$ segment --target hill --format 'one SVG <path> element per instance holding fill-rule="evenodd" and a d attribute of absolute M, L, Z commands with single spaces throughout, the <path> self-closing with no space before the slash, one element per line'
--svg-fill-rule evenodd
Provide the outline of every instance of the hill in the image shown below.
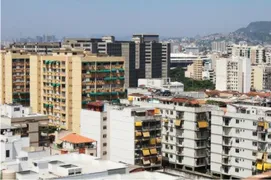
<path fill-rule="evenodd" d="M 251 22 L 247 27 L 243 28 L 241 28 L 237 30 L 232 34 L 234 34 L 238 36 L 243 36 L 243 37 L 248 39 L 252 41 L 267 42 L 271 42 L 271 21 L 259 21 L 255 22 Z"/>

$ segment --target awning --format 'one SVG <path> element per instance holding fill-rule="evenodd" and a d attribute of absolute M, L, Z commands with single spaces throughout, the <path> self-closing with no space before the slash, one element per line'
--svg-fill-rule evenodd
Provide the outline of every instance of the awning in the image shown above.
<path fill-rule="evenodd" d="M 257 155 L 257 159 L 258 159 L 262 160 L 263 156 L 263 153 L 258 152 Z"/>
<path fill-rule="evenodd" d="M 269 170 L 271 169 L 271 163 L 264 163 L 264 170 L 263 168 L 264 171 Z"/>
<path fill-rule="evenodd" d="M 260 122 L 258 122 L 258 126 L 264 126 L 264 122 L 262 121 Z"/>
<path fill-rule="evenodd" d="M 168 123 L 168 119 L 164 119 L 164 122 L 167 123 Z"/>
<path fill-rule="evenodd" d="M 137 127 L 141 127 L 142 126 L 142 122 L 140 121 L 136 122 L 135 123 L 136 128 Z"/>
<path fill-rule="evenodd" d="M 142 136 L 142 133 L 137 131 L 136 132 L 136 137 Z"/>
<path fill-rule="evenodd" d="M 264 125 L 264 129 L 268 129 L 269 127 L 269 126 L 268 122 L 265 122 Z"/>
<path fill-rule="evenodd" d="M 263 163 L 257 163 L 257 167 L 256 165 L 257 169 L 258 170 L 262 170 L 263 168 Z"/>
<path fill-rule="evenodd" d="M 156 139 L 155 138 L 151 138 L 150 140 L 150 144 L 153 145 L 157 144 L 156 143 Z"/>
<path fill-rule="evenodd" d="M 208 122 L 206 121 L 199 121 L 198 124 L 199 128 L 207 128 L 208 126 Z"/>
<path fill-rule="evenodd" d="M 146 165 L 150 164 L 150 160 L 146 160 L 142 159 L 144 165 Z"/>
<path fill-rule="evenodd" d="M 144 156 L 146 156 L 150 155 L 150 153 L 149 149 L 143 149 L 142 152 Z"/>
<path fill-rule="evenodd" d="M 156 142 L 157 144 L 161 143 L 161 138 L 156 138 Z"/>
<path fill-rule="evenodd" d="M 160 109 L 156 108 L 155 107 L 154 113 L 156 114 L 160 114 Z"/>
<path fill-rule="evenodd" d="M 148 132 L 143 132 L 143 137 L 150 137 L 150 133 Z"/>
<path fill-rule="evenodd" d="M 175 120 L 175 126 L 180 126 L 181 124 L 181 120 Z"/>
<path fill-rule="evenodd" d="M 153 155 L 157 154 L 157 149 L 155 148 L 151 148 L 150 151 L 151 154 Z"/>

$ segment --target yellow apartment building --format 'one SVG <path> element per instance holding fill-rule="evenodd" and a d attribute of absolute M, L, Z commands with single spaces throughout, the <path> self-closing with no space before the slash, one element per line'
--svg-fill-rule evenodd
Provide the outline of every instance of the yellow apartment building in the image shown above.
<path fill-rule="evenodd" d="M 11 51 L 2 51 L 1 53 L 0 72 L 0 81 L 1 85 L 0 92 L 0 104 L 9 103 L 19 103 L 25 106 L 29 106 L 30 104 L 29 90 L 30 88 L 30 58 L 29 60 L 30 54 L 19 50 L 13 50 Z"/>
<path fill-rule="evenodd" d="M 10 55 L 20 62 L 14 61 L 15 66 L 11 66 L 11 59 L 6 53 L 4 63 L 6 64 L 5 72 L 6 76 L 10 76 L 9 79 L 5 78 L 5 84 L 0 86 L 5 86 L 4 94 L 5 94 L 3 102 L 8 103 L 16 102 L 17 103 L 24 102 L 21 98 L 30 100 L 30 105 L 32 108 L 33 112 L 41 113 L 48 115 L 49 120 L 49 124 L 64 129 L 71 130 L 74 132 L 79 133 L 80 127 L 80 112 L 89 102 L 103 100 L 116 101 L 125 96 L 124 81 L 124 57 L 98 56 L 94 54 L 87 54 L 82 51 L 60 50 L 54 52 L 51 56 L 45 55 L 41 55 L 29 54 L 25 56 L 21 53 L 19 58 L 13 54 Z M 22 92 L 18 92 L 20 96 L 13 93 L 19 91 L 15 88 L 12 88 L 14 78 L 11 72 L 17 72 L 16 65 L 20 65 L 24 79 Z M 20 60 L 23 59 L 23 64 Z M 12 69 L 9 71 L 6 69 Z"/>

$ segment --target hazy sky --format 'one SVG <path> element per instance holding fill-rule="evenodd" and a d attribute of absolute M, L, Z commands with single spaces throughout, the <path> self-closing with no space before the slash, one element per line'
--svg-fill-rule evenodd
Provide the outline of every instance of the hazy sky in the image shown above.
<path fill-rule="evenodd" d="M 21 37 L 41 35 L 44 34 L 53 34 L 58 37 L 69 36 L 80 36 L 85 37 L 103 34 L 121 36 L 130 36 L 134 33 L 156 33 L 162 36 L 187 36 L 204 35 L 216 32 L 229 32 L 245 26 L 252 21 L 271 20 L 271 0 L 1 0 L 1 34 L 3 39 Z"/>

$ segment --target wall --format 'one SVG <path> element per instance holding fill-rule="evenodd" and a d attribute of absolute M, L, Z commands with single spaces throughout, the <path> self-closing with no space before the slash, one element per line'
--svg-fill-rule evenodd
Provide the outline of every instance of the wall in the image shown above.
<path fill-rule="evenodd" d="M 223 58 L 222 59 L 216 60 L 216 90 L 218 90 L 222 91 L 227 90 L 227 59 Z"/>

